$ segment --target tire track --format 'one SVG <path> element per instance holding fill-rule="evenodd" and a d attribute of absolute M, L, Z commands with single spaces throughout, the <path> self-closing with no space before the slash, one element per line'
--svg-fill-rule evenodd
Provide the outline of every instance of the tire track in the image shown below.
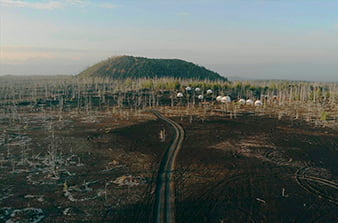
<path fill-rule="evenodd" d="M 300 186 L 306 191 L 315 195 L 320 198 L 326 199 L 328 201 L 337 205 L 338 205 L 338 200 L 336 197 L 328 195 L 314 187 L 310 184 L 309 185 L 308 181 L 316 182 L 315 183 L 327 186 L 336 190 L 338 189 L 338 185 L 334 182 L 326 179 L 312 176 L 308 176 L 307 177 L 306 172 L 309 168 L 310 167 L 305 167 L 297 170 L 295 174 L 295 178 L 298 185 Z"/>
<path fill-rule="evenodd" d="M 155 110 L 151 110 L 152 113 L 158 118 L 168 123 L 174 130 L 174 138 L 164 156 L 161 162 L 158 174 L 156 183 L 155 206 L 154 212 L 155 222 L 160 223 L 171 223 L 175 222 L 175 186 L 173 178 L 173 172 L 175 168 L 176 162 L 176 158 L 182 146 L 184 137 L 184 131 L 182 127 L 178 124 L 172 120 L 163 116 L 162 114 Z"/>

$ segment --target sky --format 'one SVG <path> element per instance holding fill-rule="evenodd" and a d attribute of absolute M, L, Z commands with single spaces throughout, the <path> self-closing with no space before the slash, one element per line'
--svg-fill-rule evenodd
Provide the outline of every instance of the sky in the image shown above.
<path fill-rule="evenodd" d="M 110 56 L 127 55 L 155 58 L 177 58 L 189 61 L 213 70 L 225 76 L 246 79 L 278 79 L 338 82 L 338 0 L 108 0 L 0 0 L 0 75 L 15 74 L 77 74 L 82 70 Z"/>

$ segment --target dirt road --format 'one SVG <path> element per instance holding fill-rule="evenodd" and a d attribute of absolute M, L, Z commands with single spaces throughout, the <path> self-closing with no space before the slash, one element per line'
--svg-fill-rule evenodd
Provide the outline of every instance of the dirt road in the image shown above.
<path fill-rule="evenodd" d="M 152 113 L 160 119 L 168 123 L 175 131 L 173 140 L 165 154 L 161 162 L 158 174 L 156 185 L 156 190 L 155 211 L 154 209 L 155 217 L 155 222 L 160 223 L 170 223 L 175 222 L 175 196 L 174 183 L 172 179 L 174 169 L 175 169 L 176 158 L 182 146 L 183 141 L 184 137 L 184 131 L 182 127 L 178 124 L 172 120 L 165 117 L 162 114 L 155 110 L 151 110 Z"/>

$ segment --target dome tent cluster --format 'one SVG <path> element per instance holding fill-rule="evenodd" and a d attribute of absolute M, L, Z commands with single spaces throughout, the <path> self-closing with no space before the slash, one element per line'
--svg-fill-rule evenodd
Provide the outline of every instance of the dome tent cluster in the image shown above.
<path fill-rule="evenodd" d="M 188 95 L 195 94 L 199 100 L 203 100 L 204 99 L 204 95 L 201 93 L 201 89 L 197 87 L 198 88 L 193 89 L 189 86 L 188 86 L 186 87 L 185 88 L 185 93 Z M 179 98 L 183 98 L 184 96 L 183 92 L 177 92 L 177 93 L 176 97 Z M 213 92 L 212 89 L 208 89 L 207 91 L 206 89 L 206 94 L 208 95 L 212 95 Z"/>
<path fill-rule="evenodd" d="M 241 105 L 254 106 L 258 107 L 263 106 L 264 102 L 267 101 L 267 96 L 263 95 L 262 96 L 262 100 L 257 99 L 255 100 L 248 98 L 250 99 L 239 98 L 241 99 L 235 99 L 235 100 L 229 95 L 219 95 L 214 98 L 212 96 L 214 93 L 212 89 L 208 89 L 204 91 L 202 91 L 199 87 L 193 88 L 189 86 L 185 86 L 185 91 L 181 91 L 177 92 L 176 97 L 178 98 L 182 98 L 186 95 L 187 97 L 192 95 L 197 97 L 200 101 L 201 100 L 205 99 L 205 95 L 206 96 L 212 99 L 211 100 L 215 99 L 216 102 L 225 104 L 230 103 L 235 103 Z M 277 102 L 277 96 L 273 96 L 272 98 L 274 103 Z"/>

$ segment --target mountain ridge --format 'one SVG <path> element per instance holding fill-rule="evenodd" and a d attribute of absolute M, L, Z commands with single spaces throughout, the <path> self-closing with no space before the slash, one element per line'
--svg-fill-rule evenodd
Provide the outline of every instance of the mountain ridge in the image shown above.
<path fill-rule="evenodd" d="M 129 56 L 124 55 L 120 56 L 111 57 L 89 67 L 78 74 L 79 77 L 97 77 L 118 79 L 135 78 L 156 78 L 167 77 L 188 79 L 209 80 L 221 80 L 226 81 L 227 79 L 219 74 L 204 67 L 179 59 L 154 59 L 150 58 Z"/>

